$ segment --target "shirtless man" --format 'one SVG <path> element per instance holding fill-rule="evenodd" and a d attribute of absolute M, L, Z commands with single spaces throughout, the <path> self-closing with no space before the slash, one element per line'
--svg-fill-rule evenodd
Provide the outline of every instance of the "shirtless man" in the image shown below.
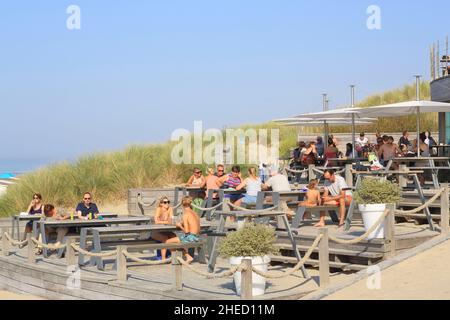
<path fill-rule="evenodd" d="M 184 197 L 182 201 L 183 209 L 182 223 L 177 223 L 176 226 L 183 231 L 184 234 L 174 238 L 168 239 L 165 243 L 186 243 L 184 244 L 190 243 L 199 242 L 200 226 L 200 219 L 196 213 L 192 210 L 191 206 L 193 199 L 190 197 Z M 186 250 L 183 250 L 183 254 L 185 257 L 187 263 L 192 263 L 193 259 Z"/>
<path fill-rule="evenodd" d="M 385 166 L 388 164 L 389 160 L 390 160 L 394 159 L 399 152 L 398 147 L 394 142 L 394 141 L 393 137 L 384 137 L 383 142 L 385 143 L 379 148 L 378 152 L 378 156 L 381 161 L 381 159 L 383 160 L 382 165 Z"/>

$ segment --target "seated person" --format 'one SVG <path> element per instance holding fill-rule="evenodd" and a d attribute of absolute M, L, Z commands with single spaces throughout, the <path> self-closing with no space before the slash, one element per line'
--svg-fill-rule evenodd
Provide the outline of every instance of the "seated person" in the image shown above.
<path fill-rule="evenodd" d="M 215 173 L 213 168 L 208 168 L 208 174 L 205 180 L 206 180 L 206 194 L 209 195 L 209 190 L 216 190 L 218 189 L 217 182 L 219 179 L 219 178 Z M 216 192 L 214 192 L 212 196 L 213 200 L 218 200 L 218 193 Z"/>
<path fill-rule="evenodd" d="M 183 198 L 182 202 L 183 210 L 182 223 L 176 223 L 177 228 L 182 230 L 183 234 L 178 237 L 175 237 L 167 240 L 166 243 L 190 243 L 199 242 L 200 228 L 200 219 L 196 213 L 192 210 L 191 206 L 192 202 L 192 198 L 188 196 Z M 185 250 L 183 250 L 183 255 L 185 256 L 187 263 L 192 263 L 193 257 Z"/>
<path fill-rule="evenodd" d="M 160 200 L 159 205 L 156 211 L 154 219 L 155 220 L 155 224 L 160 225 L 171 225 L 173 222 L 173 209 L 170 205 L 170 200 L 166 197 L 162 197 Z M 151 238 L 162 243 L 166 243 L 166 241 L 177 236 L 171 232 L 151 232 Z M 167 255 L 167 249 L 161 249 L 161 259 L 166 261 Z"/>
<path fill-rule="evenodd" d="M 198 168 L 194 168 L 193 173 L 193 175 L 191 176 L 186 184 L 186 187 L 190 188 L 188 187 L 203 189 L 206 185 L 206 180 L 202 173 L 202 171 Z M 195 199 L 196 198 L 200 198 L 204 199 L 205 195 L 205 191 L 197 191 L 195 192 L 191 191 L 190 190 L 189 195 Z"/>
<path fill-rule="evenodd" d="M 30 204 L 26 212 L 30 215 L 39 215 L 43 214 L 43 209 L 42 198 L 41 194 L 37 193 L 33 195 L 33 199 Z M 34 222 L 30 221 L 26 223 L 25 231 L 23 236 L 23 240 L 26 238 L 27 234 L 32 232 L 33 227 L 33 223 Z"/>
<path fill-rule="evenodd" d="M 346 207 L 351 205 L 352 199 L 352 192 L 350 191 L 345 179 L 343 177 L 336 175 L 334 170 L 329 169 L 324 172 L 325 184 L 325 191 L 323 197 L 323 201 L 324 205 L 339 206 L 339 227 L 342 227 L 345 223 Z M 321 217 L 319 222 L 316 227 L 325 227 L 325 213 L 321 213 Z"/>
<path fill-rule="evenodd" d="M 242 181 L 242 183 L 235 190 L 241 190 L 246 188 L 246 193 L 244 197 L 236 202 L 237 207 L 243 204 L 248 205 L 256 205 L 258 193 L 262 191 L 262 183 L 261 179 L 257 175 L 257 171 L 255 167 L 251 167 L 248 169 L 249 177 Z"/>
<path fill-rule="evenodd" d="M 277 168 L 272 168 L 271 172 L 271 176 L 268 180 L 262 187 L 263 190 L 268 190 L 271 188 L 273 192 L 289 192 L 291 191 L 291 187 L 287 176 L 280 174 Z"/>
<path fill-rule="evenodd" d="M 315 207 L 321 205 L 321 195 L 319 189 L 318 191 L 318 187 L 319 181 L 316 179 L 312 179 L 309 183 L 307 187 L 308 190 L 305 197 L 305 201 L 299 202 L 299 206 L 308 208 Z M 311 215 L 308 211 L 308 213 L 304 215 L 304 220 L 307 219 L 311 219 Z"/>
<path fill-rule="evenodd" d="M 76 213 L 79 219 L 81 219 L 88 220 L 89 218 L 96 219 L 99 217 L 99 212 L 98 208 L 96 204 L 92 202 L 92 197 L 91 193 L 87 192 L 86 192 L 83 197 L 83 202 L 79 203 L 76 208 Z"/>
<path fill-rule="evenodd" d="M 232 166 L 231 173 L 225 175 L 217 180 L 216 183 L 219 188 L 223 187 L 227 189 L 235 189 L 240 185 L 242 181 L 241 176 L 241 171 L 240 166 Z M 234 203 L 242 198 L 244 196 L 241 194 L 227 194 L 226 193 L 225 198 L 229 198 L 231 203 Z"/>
<path fill-rule="evenodd" d="M 44 219 L 47 220 L 65 220 L 70 219 L 70 216 L 64 216 L 59 214 L 54 206 L 50 204 L 46 204 L 44 207 Z M 46 227 L 45 232 L 47 239 L 50 234 L 55 233 L 57 234 L 56 246 L 57 245 L 61 244 L 64 238 L 67 234 L 69 231 L 69 229 L 65 227 L 56 227 L 58 228 L 50 227 Z M 38 248 L 37 253 L 35 253 L 39 255 L 42 254 L 42 248 Z"/>

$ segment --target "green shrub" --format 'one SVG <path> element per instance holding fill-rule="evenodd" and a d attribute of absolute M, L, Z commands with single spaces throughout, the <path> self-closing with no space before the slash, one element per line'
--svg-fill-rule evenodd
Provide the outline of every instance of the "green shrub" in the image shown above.
<path fill-rule="evenodd" d="M 401 192 L 400 187 L 396 184 L 389 181 L 384 180 L 377 178 L 363 178 L 361 185 L 354 194 L 354 198 L 356 203 L 365 205 L 366 204 L 388 204 L 397 203 L 401 198 Z"/>
<path fill-rule="evenodd" d="M 259 225 L 250 224 L 246 224 L 243 229 L 229 234 L 227 236 L 221 243 L 219 248 L 219 252 L 221 256 L 226 258 L 231 257 L 259 257 L 279 253 L 278 249 L 274 244 L 276 237 L 274 228 L 270 226 L 258 224 Z"/>

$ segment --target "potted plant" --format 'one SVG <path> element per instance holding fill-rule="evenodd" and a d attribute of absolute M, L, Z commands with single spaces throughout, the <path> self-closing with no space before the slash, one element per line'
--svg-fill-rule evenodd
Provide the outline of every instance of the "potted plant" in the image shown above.
<path fill-rule="evenodd" d="M 380 218 L 384 214 L 387 204 L 396 204 L 401 198 L 401 191 L 399 186 L 389 181 L 376 178 L 366 178 L 362 180 L 361 186 L 357 190 L 354 195 L 355 200 L 358 205 L 363 219 L 365 230 L 368 231 Z M 383 221 L 378 228 L 373 231 L 368 237 L 368 239 L 377 239 L 384 238 L 384 234 L 385 222 Z"/>
<path fill-rule="evenodd" d="M 251 259 L 253 267 L 263 272 L 267 272 L 270 261 L 269 255 L 279 253 L 278 249 L 274 244 L 276 237 L 274 228 L 270 226 L 260 224 L 256 225 L 249 223 L 241 229 L 235 232 L 230 233 L 221 243 L 219 249 L 220 257 L 229 258 L 231 266 L 240 265 L 243 259 Z M 258 275 L 253 272 L 252 276 L 253 286 L 252 288 L 253 296 L 259 296 L 265 294 L 266 284 L 266 279 Z M 241 296 L 241 272 L 234 273 L 234 281 L 237 294 Z"/>

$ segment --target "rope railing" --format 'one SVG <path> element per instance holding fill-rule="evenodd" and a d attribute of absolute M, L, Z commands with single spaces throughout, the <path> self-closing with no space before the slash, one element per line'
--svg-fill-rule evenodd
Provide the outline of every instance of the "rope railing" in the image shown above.
<path fill-rule="evenodd" d="M 296 266 L 280 275 L 276 275 L 268 273 L 263 272 L 259 270 L 254 267 L 252 267 L 252 271 L 256 274 L 267 279 L 279 279 L 288 277 L 295 273 L 299 271 L 310 258 L 311 256 L 314 251 L 318 246 L 324 235 L 320 234 L 316 237 L 316 238 L 313 243 L 304 256 L 297 264 Z"/>
<path fill-rule="evenodd" d="M 335 242 L 339 244 L 343 244 L 348 245 L 357 244 L 367 239 L 368 236 L 378 228 L 383 222 L 387 216 L 390 212 L 390 210 L 386 209 L 382 216 L 380 216 L 376 223 L 371 226 L 364 234 L 356 238 L 350 240 L 346 240 L 334 237 L 335 236 L 329 235 L 329 240 Z"/>
<path fill-rule="evenodd" d="M 16 246 L 21 248 L 25 247 L 28 243 L 28 240 L 19 241 L 12 239 L 10 235 L 6 232 L 5 231 L 4 235 L 8 242 L 11 246 Z"/>
<path fill-rule="evenodd" d="M 61 249 L 66 248 L 66 244 L 65 243 L 47 244 L 44 243 L 33 237 L 32 236 L 31 241 L 38 247 L 40 247 L 46 249 L 53 250 L 57 250 Z"/>
<path fill-rule="evenodd" d="M 305 173 L 309 171 L 309 169 L 297 170 L 291 169 L 289 168 L 285 168 L 285 171 L 289 173 L 297 174 L 301 174 Z"/>
<path fill-rule="evenodd" d="M 137 198 L 137 200 L 138 204 L 144 207 L 149 207 L 153 206 L 156 202 L 156 199 L 155 199 L 150 203 L 145 203 L 143 199 L 143 197 L 140 193 Z"/>
<path fill-rule="evenodd" d="M 421 211 L 422 211 L 434 202 L 441 196 L 445 189 L 446 188 L 441 188 L 437 193 L 424 204 L 415 209 L 404 211 L 406 210 L 395 210 L 395 214 L 400 215 L 406 216 L 410 215 L 412 216 Z"/>
<path fill-rule="evenodd" d="M 142 259 L 135 255 L 130 254 L 127 250 L 123 250 L 122 253 L 126 258 L 134 262 L 147 265 L 162 265 L 169 264 L 171 261 L 171 259 L 167 259 L 159 261 L 155 261 Z"/>
<path fill-rule="evenodd" d="M 72 242 L 71 247 L 80 254 L 90 257 L 103 258 L 105 258 L 117 255 L 117 250 L 110 251 L 102 253 L 94 253 L 83 249 L 75 244 L 74 245 Z"/>
<path fill-rule="evenodd" d="M 195 209 L 202 211 L 207 211 L 205 212 L 217 210 L 219 208 L 225 203 L 223 202 L 222 202 L 220 203 L 215 206 L 208 208 L 203 208 L 193 204 L 191 204 L 192 208 Z"/>
<path fill-rule="evenodd" d="M 224 272 L 219 274 L 215 273 L 210 273 L 195 269 L 194 267 L 182 259 L 182 258 L 178 257 L 177 260 L 179 263 L 193 272 L 197 274 L 205 277 L 208 279 L 215 279 L 226 278 L 232 276 L 237 272 L 245 271 L 246 270 L 244 265 L 242 264 L 232 267 L 228 270 Z"/>

